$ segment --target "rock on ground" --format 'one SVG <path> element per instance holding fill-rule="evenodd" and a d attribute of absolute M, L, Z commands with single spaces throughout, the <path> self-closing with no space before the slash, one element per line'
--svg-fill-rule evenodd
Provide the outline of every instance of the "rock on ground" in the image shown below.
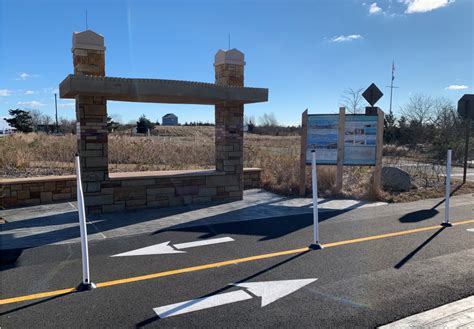
<path fill-rule="evenodd" d="M 399 168 L 393 167 L 383 167 L 381 175 L 382 175 L 382 185 L 384 190 L 395 191 L 401 191 L 405 192 L 410 190 L 411 184 L 411 178 L 409 174 L 405 171 Z"/>

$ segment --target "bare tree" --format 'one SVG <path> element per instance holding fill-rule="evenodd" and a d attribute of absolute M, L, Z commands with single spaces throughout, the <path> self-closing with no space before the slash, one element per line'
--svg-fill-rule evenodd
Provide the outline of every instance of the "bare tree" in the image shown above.
<path fill-rule="evenodd" d="M 355 89 L 349 88 L 345 90 L 344 90 L 342 95 L 341 98 L 341 106 L 343 106 L 347 109 L 350 114 L 356 114 L 361 113 L 363 112 L 364 102 L 365 102 L 362 95 L 364 89 L 362 88 Z"/>
<path fill-rule="evenodd" d="M 37 132 L 38 128 L 38 126 L 41 122 L 42 113 L 38 110 L 36 109 L 32 109 L 34 110 L 29 111 L 29 113 L 31 117 L 32 127 L 34 132 Z"/>
<path fill-rule="evenodd" d="M 256 122 L 255 118 L 254 116 L 250 116 L 244 115 L 244 125 L 255 124 Z"/>
<path fill-rule="evenodd" d="M 49 133 L 49 126 L 52 121 L 52 117 L 46 114 L 43 114 L 41 118 L 41 122 L 45 127 L 45 131 Z"/>
<path fill-rule="evenodd" d="M 440 99 L 436 100 L 429 96 L 421 94 L 417 94 L 410 97 L 408 103 L 403 107 L 401 112 L 403 116 L 409 120 L 407 121 L 415 122 L 422 126 L 427 124 L 433 121 L 437 106 L 437 101 L 439 105 L 443 103 Z"/>
<path fill-rule="evenodd" d="M 73 133 L 75 129 L 75 120 L 70 120 L 66 118 L 60 117 L 59 119 L 59 123 L 60 131 L 63 133 Z"/>
<path fill-rule="evenodd" d="M 260 126 L 269 127 L 273 127 L 278 126 L 278 123 L 273 112 L 269 114 L 265 113 L 262 117 L 259 118 L 259 122 Z"/>

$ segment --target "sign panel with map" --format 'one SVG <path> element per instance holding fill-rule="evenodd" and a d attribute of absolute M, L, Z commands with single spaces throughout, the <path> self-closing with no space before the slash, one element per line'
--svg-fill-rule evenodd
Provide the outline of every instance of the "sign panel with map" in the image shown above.
<path fill-rule="evenodd" d="M 357 115 L 346 115 L 345 121 L 344 138 L 344 165 L 375 165 L 376 157 L 376 144 L 377 122 L 377 116 Z"/>
<path fill-rule="evenodd" d="M 311 150 L 316 150 L 316 160 L 317 164 L 336 164 L 337 162 L 338 124 L 339 126 L 339 115 L 308 115 L 307 124 L 307 136 L 306 159 L 306 164 L 311 164 Z"/>
<path fill-rule="evenodd" d="M 371 166 L 375 165 L 376 159 L 376 144 L 377 122 L 377 116 L 361 115 L 345 115 L 344 139 L 344 165 L 367 165 Z M 337 155 L 339 131 L 339 115 L 335 114 L 329 115 L 308 115 L 307 120 L 307 136 L 306 159 L 307 164 L 311 164 L 311 151 L 316 149 L 316 160 L 317 164 L 328 164 L 333 165 L 337 164 Z"/>

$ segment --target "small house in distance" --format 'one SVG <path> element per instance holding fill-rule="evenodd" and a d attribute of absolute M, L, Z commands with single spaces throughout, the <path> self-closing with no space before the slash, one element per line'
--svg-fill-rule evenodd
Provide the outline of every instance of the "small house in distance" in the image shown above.
<path fill-rule="evenodd" d="M 162 125 L 167 125 L 169 126 L 178 125 L 178 117 L 172 113 L 168 113 L 162 117 Z"/>

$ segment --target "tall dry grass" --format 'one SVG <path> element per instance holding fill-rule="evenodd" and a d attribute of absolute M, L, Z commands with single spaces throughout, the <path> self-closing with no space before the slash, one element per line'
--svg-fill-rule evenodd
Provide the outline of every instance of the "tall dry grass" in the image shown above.
<path fill-rule="evenodd" d="M 205 169 L 215 167 L 214 127 L 157 127 L 157 136 L 145 137 L 131 136 L 125 132 L 109 134 L 109 168 L 111 172 L 158 170 Z M 17 134 L 0 138 L 0 177 L 25 177 L 49 175 L 73 174 L 73 160 L 77 142 L 75 135 L 56 136 L 33 134 Z M 297 195 L 299 191 L 299 164 L 300 142 L 299 136 L 264 136 L 245 133 L 244 142 L 244 167 L 262 167 L 261 184 L 265 189 L 285 195 Z M 344 190 L 337 195 L 334 191 L 336 171 L 335 166 L 318 166 L 318 188 L 321 196 L 361 198 L 374 200 L 387 199 L 399 200 L 398 196 L 372 190 L 371 178 L 373 169 L 369 167 L 344 167 Z M 419 190 L 440 190 L 441 182 L 436 178 L 435 171 L 425 166 L 418 165 L 413 167 L 411 175 Z M 407 160 L 399 156 L 406 154 L 404 149 L 388 147 L 385 152 L 393 156 L 384 158 L 384 163 L 389 165 L 406 164 Z M 307 168 L 306 191 L 310 195 L 311 187 L 311 178 L 309 168 Z"/>

